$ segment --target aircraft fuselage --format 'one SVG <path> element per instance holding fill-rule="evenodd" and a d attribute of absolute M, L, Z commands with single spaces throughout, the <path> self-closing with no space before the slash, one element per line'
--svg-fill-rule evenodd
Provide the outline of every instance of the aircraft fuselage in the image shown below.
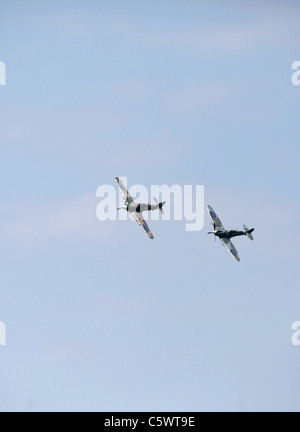
<path fill-rule="evenodd" d="M 214 231 L 214 234 L 220 238 L 225 238 L 229 239 L 233 237 L 239 236 L 246 235 L 246 233 L 245 231 L 231 230 L 228 230 L 224 231 Z"/>
<path fill-rule="evenodd" d="M 123 205 L 125 206 L 122 207 L 129 212 L 132 213 L 132 212 L 141 213 L 145 211 L 148 211 L 157 209 L 158 207 L 157 205 L 145 204 L 137 204 L 133 202 L 132 203 Z"/>

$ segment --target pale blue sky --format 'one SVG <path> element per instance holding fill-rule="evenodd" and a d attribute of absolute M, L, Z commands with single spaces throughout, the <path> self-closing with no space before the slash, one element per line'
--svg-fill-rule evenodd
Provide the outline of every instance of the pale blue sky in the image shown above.
<path fill-rule="evenodd" d="M 1 284 L 0 297 L 0 318 L 7 326 L 7 347 L 0 347 L 0 410 L 194 411 L 209 410 L 299 410 L 300 348 L 291 345 L 291 323 L 300 319 L 299 266 L 299 138 L 300 88 L 291 85 L 292 63 L 300 59 L 299 44 L 300 3 L 293 1 L 202 1 L 192 0 L 52 1 L 1 1 L 0 6 L 0 60 L 7 64 L 7 86 L 0 86 L 0 168 L 1 172 L 0 253 Z M 155 240 L 151 242 L 134 222 L 99 222 L 96 218 L 96 190 L 100 184 L 115 184 L 114 176 L 127 176 L 129 184 L 205 184 L 205 201 L 214 207 L 227 228 L 255 227 L 255 243 L 243 238 L 234 240 L 242 261 L 238 263 L 206 233 L 210 228 L 207 218 L 203 232 L 186 233 L 183 222 L 150 221 Z"/>

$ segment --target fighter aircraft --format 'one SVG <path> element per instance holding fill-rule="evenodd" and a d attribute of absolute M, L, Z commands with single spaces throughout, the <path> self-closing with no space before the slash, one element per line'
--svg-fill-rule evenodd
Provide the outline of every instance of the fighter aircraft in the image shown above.
<path fill-rule="evenodd" d="M 146 222 L 143 217 L 142 212 L 147 211 L 159 209 L 162 214 L 164 214 L 163 206 L 164 206 L 166 202 L 160 202 L 154 197 L 155 205 L 149 204 L 136 204 L 133 199 L 128 192 L 125 187 L 121 180 L 117 176 L 115 179 L 120 189 L 122 195 L 125 202 L 123 206 L 116 210 L 124 209 L 132 214 L 137 223 L 145 230 L 150 239 L 155 239 L 149 228 Z"/>
<path fill-rule="evenodd" d="M 244 231 L 232 230 L 225 230 L 224 226 L 214 210 L 208 204 L 207 209 L 210 217 L 214 226 L 214 232 L 208 232 L 208 234 L 213 234 L 217 237 L 219 237 L 221 241 L 225 246 L 232 256 L 238 261 L 240 261 L 240 259 L 237 251 L 230 239 L 237 236 L 247 235 L 251 240 L 254 240 L 252 233 L 255 229 L 253 228 L 249 230 L 245 225 L 243 225 Z"/>

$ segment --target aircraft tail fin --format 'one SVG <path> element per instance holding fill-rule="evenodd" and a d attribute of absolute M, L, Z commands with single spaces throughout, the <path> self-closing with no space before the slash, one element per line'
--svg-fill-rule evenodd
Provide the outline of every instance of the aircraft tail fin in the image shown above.
<path fill-rule="evenodd" d="M 255 240 L 254 239 L 252 235 L 253 230 L 254 232 L 254 228 L 253 228 L 249 230 L 246 225 L 243 225 L 245 233 L 251 240 Z"/>
<path fill-rule="evenodd" d="M 163 208 L 164 204 L 165 206 L 166 201 L 162 202 L 160 202 L 155 198 L 153 198 L 153 199 L 155 203 L 158 207 L 159 211 L 160 209 L 161 214 L 165 214 Z"/>

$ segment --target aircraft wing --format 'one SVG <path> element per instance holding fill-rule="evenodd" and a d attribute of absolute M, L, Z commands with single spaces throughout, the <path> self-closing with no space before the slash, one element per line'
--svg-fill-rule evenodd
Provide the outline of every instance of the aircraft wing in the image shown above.
<path fill-rule="evenodd" d="M 123 198 L 125 201 L 125 202 L 129 204 L 133 202 L 133 199 L 128 192 L 123 183 L 117 176 L 115 179 L 117 183 L 122 194 Z"/>
<path fill-rule="evenodd" d="M 235 247 L 232 242 L 228 239 L 224 238 L 221 238 L 222 243 L 223 243 L 232 256 L 238 261 L 240 261 L 240 259 L 237 251 Z"/>
<path fill-rule="evenodd" d="M 212 207 L 208 205 L 207 208 L 210 218 L 214 224 L 215 228 L 216 229 L 220 231 L 225 231 L 225 229 L 221 221 Z"/>
<path fill-rule="evenodd" d="M 146 233 L 149 237 L 150 239 L 154 239 L 154 237 L 147 224 L 142 215 L 142 213 L 132 212 L 132 214 L 137 223 L 144 229 Z"/>

